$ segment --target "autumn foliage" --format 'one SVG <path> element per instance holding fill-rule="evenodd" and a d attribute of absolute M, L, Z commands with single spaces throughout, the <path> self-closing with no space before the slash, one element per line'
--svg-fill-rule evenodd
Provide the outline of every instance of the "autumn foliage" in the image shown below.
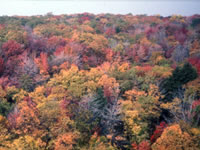
<path fill-rule="evenodd" d="M 39 58 L 36 58 L 35 61 L 36 65 L 37 64 L 40 69 L 40 74 L 42 74 L 47 75 L 49 70 L 48 58 L 46 53 L 41 53 Z"/>
<path fill-rule="evenodd" d="M 182 148 L 187 149 L 193 149 L 197 150 L 198 149 L 193 142 L 191 136 L 187 133 L 182 131 L 179 125 L 177 124 L 171 126 L 166 128 L 161 136 L 152 146 L 152 150 L 159 150 L 163 149 L 169 150 L 174 149 L 178 149 Z"/>
<path fill-rule="evenodd" d="M 6 57 L 9 58 L 9 57 L 21 54 L 23 51 L 21 45 L 15 41 L 11 40 L 8 41 L 2 45 L 2 48 L 4 52 Z"/>
<path fill-rule="evenodd" d="M 167 126 L 168 125 L 164 122 L 161 122 L 160 125 L 157 125 L 155 130 L 153 134 L 150 139 L 152 144 L 153 143 L 162 135 L 162 133 Z"/>
<path fill-rule="evenodd" d="M 100 14 L 95 15 L 89 13 L 66 15 L 54 15 L 50 13 L 43 16 L 0 16 L 0 149 L 4 150 L 11 149 L 27 150 L 31 149 L 38 150 L 152 150 L 173 150 L 177 149 L 192 150 L 200 150 L 200 57 L 200 46 L 199 35 L 200 15 L 186 16 L 175 15 L 166 17 L 126 14 L 128 15 Z"/>
<path fill-rule="evenodd" d="M 200 74 L 200 58 L 196 57 L 197 58 L 190 58 L 188 61 L 197 69 L 199 76 Z"/>
<path fill-rule="evenodd" d="M 0 75 L 3 73 L 4 69 L 4 63 L 2 58 L 0 58 Z"/>

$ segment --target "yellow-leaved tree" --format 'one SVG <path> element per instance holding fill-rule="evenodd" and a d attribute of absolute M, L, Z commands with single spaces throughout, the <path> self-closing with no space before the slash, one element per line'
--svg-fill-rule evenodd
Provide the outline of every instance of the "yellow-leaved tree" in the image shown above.
<path fill-rule="evenodd" d="M 183 132 L 178 124 L 175 124 L 170 126 L 165 129 L 164 130 L 160 138 L 158 138 L 154 144 L 152 146 L 152 150 L 178 150 L 182 149 L 187 150 L 198 150 L 197 145 L 193 142 L 191 137 L 187 132 Z"/>
<path fill-rule="evenodd" d="M 123 115 L 123 119 L 125 123 L 126 134 L 131 140 L 131 142 L 135 142 L 139 143 L 149 138 L 148 130 L 150 121 L 158 119 L 160 117 L 160 113 L 161 111 L 159 107 L 160 104 L 159 99 L 161 95 L 156 85 L 150 85 L 150 88 L 148 92 L 145 92 L 137 89 L 133 89 L 125 92 L 124 96 L 124 100 L 120 100 Z"/>

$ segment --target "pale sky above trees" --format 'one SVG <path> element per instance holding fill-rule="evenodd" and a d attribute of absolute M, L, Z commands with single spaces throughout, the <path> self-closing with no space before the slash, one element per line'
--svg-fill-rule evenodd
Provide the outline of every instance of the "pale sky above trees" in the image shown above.
<path fill-rule="evenodd" d="M 159 14 L 163 16 L 167 16 L 175 14 L 179 14 L 185 16 L 196 14 L 200 14 L 200 0 L 56 0 L 1 0 L 0 3 L 0 15 L 29 15 L 27 16 L 34 15 L 43 15 L 51 11 L 54 14 L 70 14 L 88 12 L 96 14 L 103 13 L 126 14 L 131 13 L 134 15 L 138 14 L 155 15 Z"/>

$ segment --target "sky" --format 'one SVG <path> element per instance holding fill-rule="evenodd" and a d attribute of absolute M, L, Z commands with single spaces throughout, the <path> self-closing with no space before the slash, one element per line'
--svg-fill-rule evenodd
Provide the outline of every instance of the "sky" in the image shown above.
<path fill-rule="evenodd" d="M 131 13 L 134 15 L 146 14 L 147 15 L 157 15 L 159 14 L 163 16 L 168 16 L 176 14 L 184 16 L 189 16 L 195 14 L 200 14 L 200 0 L 0 0 L 0 16 L 6 15 L 10 16 L 15 15 L 25 16 L 38 15 L 44 15 L 51 11 L 54 15 L 65 14 L 69 14 L 82 13 L 87 12 L 97 14 L 103 13 L 122 14 L 126 14 Z"/>

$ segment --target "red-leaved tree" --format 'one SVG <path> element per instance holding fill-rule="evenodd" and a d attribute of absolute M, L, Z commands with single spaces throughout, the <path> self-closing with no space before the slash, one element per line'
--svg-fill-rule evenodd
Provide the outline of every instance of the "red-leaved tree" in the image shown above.
<path fill-rule="evenodd" d="M 200 75 L 200 58 L 196 57 L 192 57 L 194 58 L 189 58 L 188 60 L 190 64 L 191 64 L 196 68 L 199 75 Z"/>
<path fill-rule="evenodd" d="M 20 66 L 22 61 L 23 56 L 22 55 L 23 51 L 24 51 L 21 45 L 22 44 L 20 44 L 13 40 L 10 40 L 6 42 L 2 45 L 2 50 L 5 57 L 4 62 L 4 68 L 5 74 L 9 75 L 7 74 L 13 75 L 13 73 L 15 73 L 19 71 L 18 69 L 15 69 Z"/>
<path fill-rule="evenodd" d="M 23 51 L 21 44 L 20 44 L 13 40 L 11 40 L 7 41 L 7 42 L 3 44 L 2 49 L 4 53 L 7 58 L 9 57 L 18 55 L 22 53 Z"/>
<path fill-rule="evenodd" d="M 161 136 L 161 135 L 164 130 L 167 126 L 168 125 L 164 122 L 161 122 L 159 126 L 158 124 L 156 127 L 156 129 L 150 139 L 152 144 L 153 143 Z"/>
<path fill-rule="evenodd" d="M 0 75 L 3 73 L 4 69 L 4 63 L 2 58 L 0 58 Z"/>

